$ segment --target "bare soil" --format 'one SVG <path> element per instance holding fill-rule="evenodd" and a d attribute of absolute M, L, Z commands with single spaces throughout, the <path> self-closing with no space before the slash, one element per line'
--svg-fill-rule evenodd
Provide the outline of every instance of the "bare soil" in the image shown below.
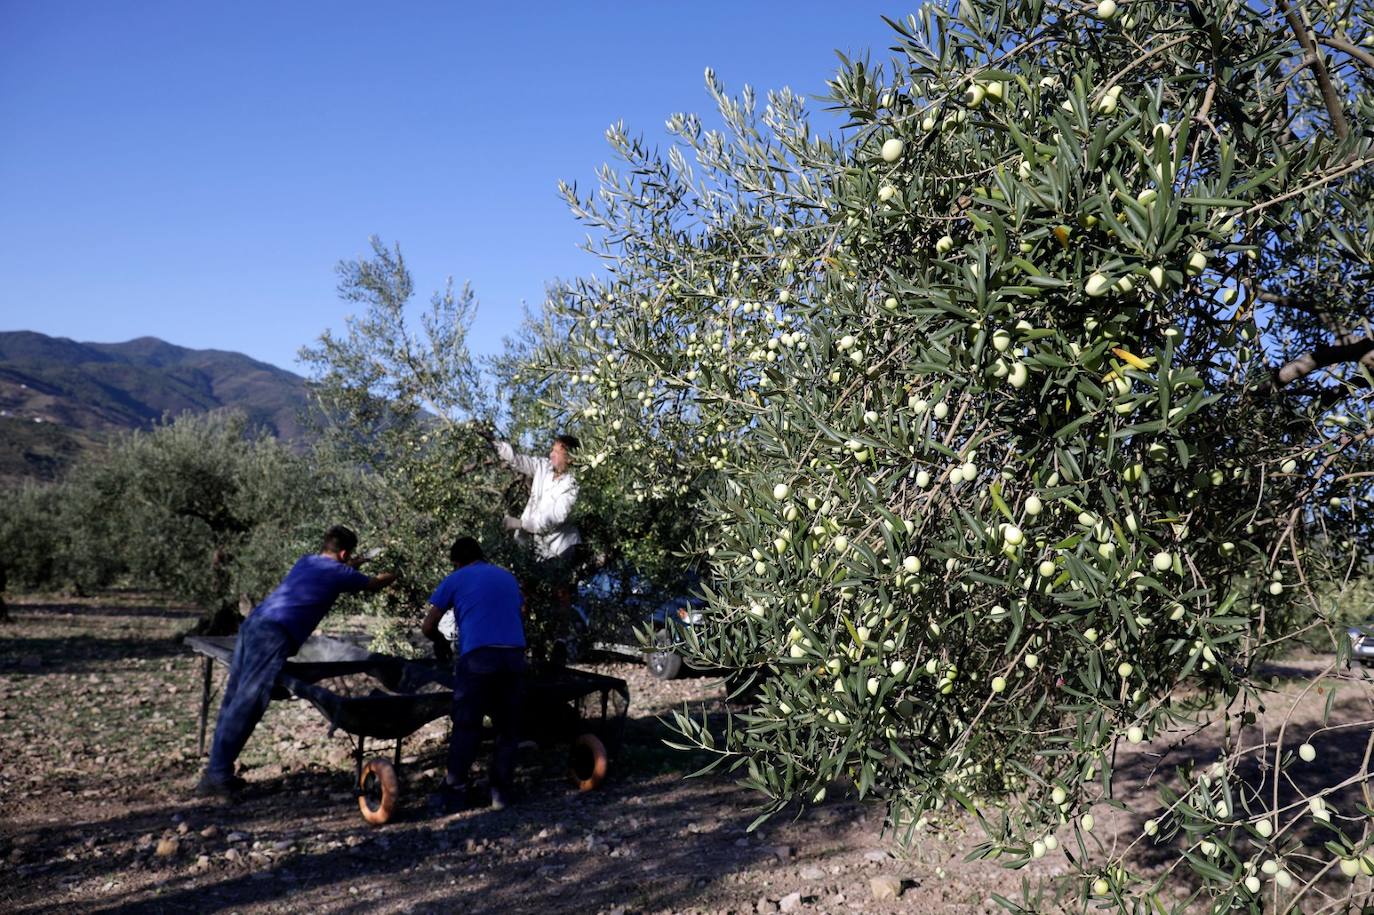
<path fill-rule="evenodd" d="M 0 627 L 0 788 L 7 803 L 0 821 L 0 911 L 65 911 L 745 913 L 783 911 L 827 912 L 980 913 L 997 910 L 993 894 L 1017 895 L 1023 875 L 1033 880 L 1065 872 L 1062 850 L 1019 872 L 963 858 L 981 836 L 958 820 L 944 836 L 899 853 L 881 831 L 882 809 L 841 797 L 816 809 L 775 818 L 750 833 L 758 799 L 723 775 L 687 779 L 707 758 L 668 749 L 661 717 L 684 704 L 718 713 L 725 694 L 719 678 L 696 674 L 665 684 L 630 662 L 589 665 L 588 669 L 626 679 L 632 692 L 624 744 L 603 787 L 581 794 L 568 778 L 566 748 L 525 748 L 521 757 L 522 799 L 504 811 L 474 810 L 443 817 L 430 812 L 424 801 L 441 779 L 448 722 L 434 721 L 403 742 L 402 803 L 392 823 L 373 828 L 361 820 L 353 793 L 353 744 L 305 702 L 274 702 L 240 760 L 250 787 L 234 802 L 202 800 L 191 793 L 201 768 L 196 729 L 201 699 L 201 662 L 179 642 L 196 614 L 140 595 L 107 595 L 94 600 L 21 599 L 12 603 L 13 622 Z M 1134 781 L 1125 785 L 1126 812 L 1099 811 L 1099 835 L 1134 838 L 1155 799 L 1151 755 L 1161 744 L 1125 761 Z M 1332 772 L 1360 759 L 1368 727 L 1325 733 L 1313 741 Z M 1288 727 L 1297 735 L 1315 730 L 1323 699 L 1310 689 Z M 1297 695 L 1319 663 L 1290 664 L 1284 689 Z M 323 632 L 358 635 L 367 620 L 330 618 Z M 891 876 L 902 888 L 897 899 L 875 899 L 871 880 Z M 1367 706 L 1337 704 L 1334 720 L 1368 717 Z M 222 688 L 224 667 L 215 666 L 214 689 Z"/>

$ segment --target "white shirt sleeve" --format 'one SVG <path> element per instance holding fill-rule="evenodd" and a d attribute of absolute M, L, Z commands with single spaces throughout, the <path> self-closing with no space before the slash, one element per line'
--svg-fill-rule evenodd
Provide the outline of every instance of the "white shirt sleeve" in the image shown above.
<path fill-rule="evenodd" d="M 548 464 L 547 459 L 533 457 L 516 453 L 511 445 L 506 442 L 498 442 L 496 448 L 499 458 L 518 472 L 526 476 L 533 477 L 543 464 Z"/>

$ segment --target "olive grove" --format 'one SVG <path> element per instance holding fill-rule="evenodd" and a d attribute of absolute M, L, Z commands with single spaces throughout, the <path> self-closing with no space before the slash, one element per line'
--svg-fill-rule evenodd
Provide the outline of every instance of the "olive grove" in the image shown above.
<path fill-rule="evenodd" d="M 187 415 L 149 430 L 125 434 L 103 451 L 86 455 L 60 483 L 28 485 L 11 491 L 0 509 L 0 542 L 11 585 L 28 589 L 72 589 L 84 593 L 119 584 L 160 589 L 205 611 L 197 629 L 217 635 L 235 630 L 243 607 L 264 598 L 294 558 L 316 548 L 340 494 L 352 490 L 352 474 L 340 465 L 311 460 L 249 425 L 242 413 Z"/>
<path fill-rule="evenodd" d="M 821 800 L 837 781 L 888 803 L 891 826 L 909 837 L 956 804 L 979 812 L 988 835 L 979 852 L 1015 866 L 1063 848 L 1079 904 L 1143 911 L 1179 905 L 1336 911 L 1367 891 L 1374 868 L 1366 762 L 1294 794 L 1291 774 L 1311 761 L 1300 737 L 1257 727 L 1268 681 L 1263 665 L 1300 638 L 1326 646 L 1335 683 L 1350 652 L 1330 597 L 1369 573 L 1374 338 L 1369 297 L 1374 238 L 1371 140 L 1374 12 L 1361 3 L 1020 3 L 963 0 L 895 22 L 892 65 L 844 60 L 827 99 L 848 121 L 839 138 L 816 134 L 796 94 L 732 95 L 707 71 L 722 127 L 674 114 L 671 147 L 659 153 L 617 124 L 607 133 L 621 166 L 602 171 L 596 191 L 563 190 L 609 266 L 602 278 L 559 287 L 546 304 L 545 343 L 525 364 L 584 436 L 588 461 L 632 498 L 658 500 L 693 520 L 696 552 L 710 560 L 708 621 L 687 634 L 696 662 L 752 676 L 754 700 L 720 737 L 687 712 L 677 718 L 682 743 L 705 749 L 768 798 L 767 812 Z M 1134 837 L 1095 835 L 1093 812 L 1111 804 L 1117 750 L 1165 732 L 1179 734 L 1182 785 Z M 1225 731 L 1220 755 L 1188 758 L 1187 734 L 1211 721 Z M 1138 874 L 1129 853 L 1142 844 L 1169 850 L 1164 871 Z M 1181 902 L 1159 888 L 1185 873 L 1193 890 Z"/>

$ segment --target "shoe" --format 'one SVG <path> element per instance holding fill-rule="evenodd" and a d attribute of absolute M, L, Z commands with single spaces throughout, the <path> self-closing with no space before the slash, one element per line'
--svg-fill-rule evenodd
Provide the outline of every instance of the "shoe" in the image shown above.
<path fill-rule="evenodd" d="M 507 808 L 510 799 L 508 793 L 496 788 L 491 788 L 489 809 L 493 811 L 501 811 Z"/>
<path fill-rule="evenodd" d="M 197 796 L 208 797 L 231 797 L 236 795 L 246 787 L 247 783 L 243 778 L 235 775 L 223 780 L 212 778 L 207 774 L 202 776 L 194 788 L 194 792 Z"/>
<path fill-rule="evenodd" d="M 443 816 L 469 809 L 468 789 L 445 785 L 439 791 L 430 795 L 428 799 L 428 807 L 437 815 Z"/>

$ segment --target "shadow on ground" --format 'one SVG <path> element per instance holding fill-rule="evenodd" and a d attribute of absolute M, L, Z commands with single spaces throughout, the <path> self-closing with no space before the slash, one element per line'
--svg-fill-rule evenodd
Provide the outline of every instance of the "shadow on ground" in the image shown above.
<path fill-rule="evenodd" d="M 0 629 L 0 675 L 19 676 L 61 673 L 68 674 L 107 670 L 111 664 L 126 662 L 131 659 L 156 660 L 185 657 L 185 649 L 176 639 L 118 638 L 94 640 L 77 634 L 70 637 L 56 636 L 15 640 L 2 637 L 6 634 Z"/>
<path fill-rule="evenodd" d="M 1324 864 L 1333 858 L 1325 843 L 1339 840 L 1339 828 L 1358 839 L 1366 819 L 1359 807 L 1368 803 L 1359 782 L 1371 778 L 1369 751 L 1371 741 L 1368 700 L 1351 694 L 1332 703 L 1330 719 L 1355 724 L 1326 730 L 1321 713 L 1322 697 L 1318 694 L 1312 708 L 1291 717 L 1283 728 L 1283 769 L 1276 768 L 1272 747 L 1266 755 L 1246 754 L 1230 773 L 1230 788 L 1235 812 L 1227 820 L 1234 854 L 1243 861 L 1257 854 L 1267 858 L 1274 855 L 1273 847 L 1245 824 L 1253 823 L 1265 809 L 1281 811 L 1274 824 L 1280 834 L 1274 838 L 1291 858 L 1299 849 Z M 1142 784 L 1152 775 L 1151 789 L 1166 785 L 1176 792 L 1185 786 L 1177 775 L 1179 769 L 1205 774 L 1217 757 L 1211 750 L 1195 756 L 1174 751 L 1161 763 L 1156 757 L 1143 753 L 1118 770 L 1127 783 Z M 1138 859 L 1160 868 L 1177 860 L 1184 850 L 1195 847 L 1198 837 L 1172 828 L 1170 818 L 1161 817 L 1164 826 L 1157 838 L 1141 842 Z M 1142 813 L 1134 813 L 1132 834 L 1141 836 L 1147 819 L 1160 817 L 1164 804 L 1157 799 Z M 1327 824 L 1311 816 L 1307 800 L 1322 793 L 1333 815 Z M 1300 760 L 1296 750 L 1307 741 L 1317 753 L 1311 763 Z M 1267 740 L 1277 740 L 1281 715 L 1267 732 Z M 1212 862 L 1229 871 L 1233 861 L 1221 855 Z M 1303 880 L 1313 875 L 1306 866 L 1292 863 Z M 1191 873 L 1188 880 L 1195 889 L 1202 882 Z M 1353 778 L 1356 782 L 1334 791 L 1329 790 Z M 1219 823 L 1215 838 L 1229 835 Z M 1209 741 L 1196 741 L 1196 745 L 1211 746 Z"/>
<path fill-rule="evenodd" d="M 343 790 L 347 773 L 316 770 L 254 782 L 240 801 L 226 804 L 201 802 L 187 796 L 195 772 L 184 770 L 176 779 L 147 787 L 122 814 L 13 830 L 9 842 L 35 861 L 8 904 L 14 912 L 53 911 L 54 891 L 80 884 L 100 893 L 87 904 L 94 911 L 209 912 L 254 907 L 351 912 L 400 908 L 409 911 L 488 911 L 502 905 L 521 911 L 595 911 L 623 905 L 632 910 L 680 909 L 742 866 L 790 853 L 744 838 L 752 814 L 736 804 L 739 791 L 723 779 L 696 781 L 685 791 L 678 773 L 647 774 L 637 766 L 595 792 L 577 793 L 562 777 L 557 752 L 527 753 L 522 775 L 531 796 L 504 811 L 471 811 L 445 818 L 431 815 L 423 805 L 426 784 L 415 778 L 399 819 L 381 829 L 364 826 Z M 160 859 L 148 841 L 168 834 L 175 814 L 189 824 L 174 855 Z M 92 836 L 111 853 L 95 862 L 86 853 Z M 729 817 L 702 822 L 702 810 L 734 810 Z M 406 762 L 414 772 L 436 761 L 433 754 Z M 632 751 L 650 723 L 634 722 Z M 201 828 L 215 824 L 218 835 L 201 839 Z M 229 847 L 240 851 L 240 862 L 225 862 Z M 226 838 L 237 831 L 249 837 L 231 844 Z M 202 871 L 195 863 L 199 854 L 210 856 Z M 250 861 L 255 842 L 263 859 Z M 73 860 L 62 856 L 72 848 L 81 851 Z"/>
<path fill-rule="evenodd" d="M 662 744 L 668 729 L 633 706 L 607 782 L 594 792 L 579 793 L 566 776 L 566 747 L 524 751 L 520 775 L 528 796 L 505 811 L 478 810 L 441 818 L 426 811 L 425 795 L 437 787 L 445 748 L 438 743 L 407 747 L 402 770 L 404 799 L 395 821 L 378 829 L 363 824 L 351 793 L 352 763 L 328 764 L 328 743 L 316 732 L 293 734 L 309 745 L 307 764 L 264 766 L 247 774 L 252 785 L 236 803 L 206 802 L 190 794 L 201 762 L 194 758 L 151 758 L 150 738 L 143 736 L 144 765 L 99 766 L 88 760 L 68 773 L 46 772 L 25 816 L 0 823 L 0 910 L 29 913 L 69 910 L 119 912 L 214 912 L 234 910 L 368 912 L 387 910 L 593 912 L 622 906 L 634 910 L 681 909 L 720 892 L 732 874 L 759 863 L 790 859 L 794 850 L 746 833 L 755 799 L 722 777 L 682 780 L 713 757 L 670 750 Z M 49 694 L 49 687 L 24 675 L 51 675 L 51 688 L 60 690 L 70 675 L 104 674 L 149 665 L 161 678 L 163 658 L 189 659 L 178 639 L 187 613 L 147 609 L 145 625 L 127 629 L 119 623 L 129 608 L 113 608 L 97 618 L 84 607 L 29 606 L 21 610 L 44 625 L 0 630 L 0 668 L 27 703 Z M 811 822 L 849 822 L 855 811 L 840 807 L 806 814 Z M 163 711 L 184 716 L 188 693 L 156 699 Z M 0 785 L 15 790 L 14 773 L 0 772 Z M 39 657 L 37 668 L 19 667 L 16 658 Z M 389 747 L 377 744 L 372 752 L 389 756 Z"/>

